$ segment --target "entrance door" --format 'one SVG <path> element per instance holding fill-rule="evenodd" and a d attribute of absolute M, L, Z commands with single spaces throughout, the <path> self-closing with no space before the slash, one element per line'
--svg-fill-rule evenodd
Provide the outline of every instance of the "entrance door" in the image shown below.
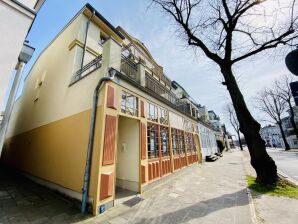
<path fill-rule="evenodd" d="M 139 120 L 134 119 L 121 116 L 120 115 L 118 125 L 118 143 L 117 147 L 116 168 L 116 199 L 115 203 L 123 202 L 127 200 L 139 192 L 139 165 L 140 129 L 140 125 Z"/>

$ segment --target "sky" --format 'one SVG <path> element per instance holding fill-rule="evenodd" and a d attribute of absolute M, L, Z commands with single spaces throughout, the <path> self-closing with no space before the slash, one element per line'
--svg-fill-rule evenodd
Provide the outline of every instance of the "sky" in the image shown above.
<path fill-rule="evenodd" d="M 27 64 L 23 74 L 23 78 L 27 75 L 31 67 L 39 54 L 76 13 L 88 2 L 102 14 L 109 22 L 116 27 L 119 25 L 144 43 L 158 63 L 163 66 L 165 74 L 182 85 L 197 103 L 205 106 L 210 110 L 214 110 L 225 124 L 230 132 L 234 133 L 223 111 L 223 106 L 231 100 L 225 87 L 221 83 L 223 80 L 220 72 L 216 65 L 207 59 L 201 54 L 196 54 L 193 49 L 188 48 L 180 37 L 175 34 L 175 27 L 172 20 L 158 8 L 154 6 L 150 6 L 150 0 L 92 0 L 88 1 L 80 0 L 46 0 L 43 6 L 39 12 L 29 33 L 27 39 L 36 50 L 31 61 Z M 249 108 L 257 120 L 261 120 L 260 114 L 255 110 L 253 99 L 257 92 L 267 86 L 280 76 L 284 74 L 289 74 L 284 62 L 284 55 L 277 57 L 270 57 L 262 55 L 254 60 L 248 60 L 243 62 L 234 69 L 241 89 Z M 21 93 L 23 81 L 20 86 L 19 93 Z"/>

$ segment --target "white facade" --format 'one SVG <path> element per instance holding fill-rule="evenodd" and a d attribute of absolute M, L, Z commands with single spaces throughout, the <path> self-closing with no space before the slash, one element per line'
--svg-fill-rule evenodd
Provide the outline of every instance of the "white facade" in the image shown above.
<path fill-rule="evenodd" d="M 198 124 L 198 128 L 200 136 L 201 145 L 202 149 L 202 158 L 204 158 L 218 152 L 218 149 L 216 140 L 216 136 L 214 131 L 201 124 Z"/>
<path fill-rule="evenodd" d="M 279 147 L 283 147 L 284 143 L 283 143 L 280 131 L 278 126 L 277 125 L 273 126 L 271 125 L 269 125 L 262 128 L 261 127 L 260 134 L 262 138 L 266 143 L 269 147 L 275 147 L 273 146 Z"/>
<path fill-rule="evenodd" d="M 0 0 L 0 50 L 0 62 L 1 85 L 0 92 L 0 109 L 4 109 L 4 101 L 13 72 L 18 61 L 18 57 L 20 53 L 25 39 L 37 12 L 45 0 L 21 0 L 17 1 L 7 0 Z"/>

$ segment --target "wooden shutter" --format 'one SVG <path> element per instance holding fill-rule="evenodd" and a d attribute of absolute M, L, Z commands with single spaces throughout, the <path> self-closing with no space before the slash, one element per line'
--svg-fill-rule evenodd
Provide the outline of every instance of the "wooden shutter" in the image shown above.
<path fill-rule="evenodd" d="M 116 91 L 114 87 L 110 86 L 108 86 L 107 95 L 107 107 L 110 108 L 117 109 L 117 104 Z"/>
<path fill-rule="evenodd" d="M 108 115 L 106 115 L 105 128 L 104 140 L 103 155 L 102 165 L 107 165 L 114 164 L 114 160 L 116 135 L 116 117 Z"/>
<path fill-rule="evenodd" d="M 113 191 L 114 173 L 110 172 L 111 173 L 105 173 L 101 174 L 100 194 L 100 200 L 102 200 L 113 195 Z"/>
<path fill-rule="evenodd" d="M 146 125 L 145 123 L 141 123 L 141 157 L 142 161 L 144 159 L 146 159 Z"/>

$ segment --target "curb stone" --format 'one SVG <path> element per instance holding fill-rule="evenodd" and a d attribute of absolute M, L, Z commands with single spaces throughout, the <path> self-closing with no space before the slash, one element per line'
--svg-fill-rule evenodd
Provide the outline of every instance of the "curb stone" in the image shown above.
<path fill-rule="evenodd" d="M 298 181 L 297 181 L 290 177 L 286 174 L 279 170 L 278 169 L 278 174 L 284 178 L 288 181 L 297 186 L 298 186 Z"/>
<path fill-rule="evenodd" d="M 251 219 L 253 224 L 257 224 L 259 223 L 257 217 L 256 213 L 256 209 L 253 199 L 251 191 L 248 187 L 246 188 L 249 201 L 249 205 L 251 214 Z"/>

